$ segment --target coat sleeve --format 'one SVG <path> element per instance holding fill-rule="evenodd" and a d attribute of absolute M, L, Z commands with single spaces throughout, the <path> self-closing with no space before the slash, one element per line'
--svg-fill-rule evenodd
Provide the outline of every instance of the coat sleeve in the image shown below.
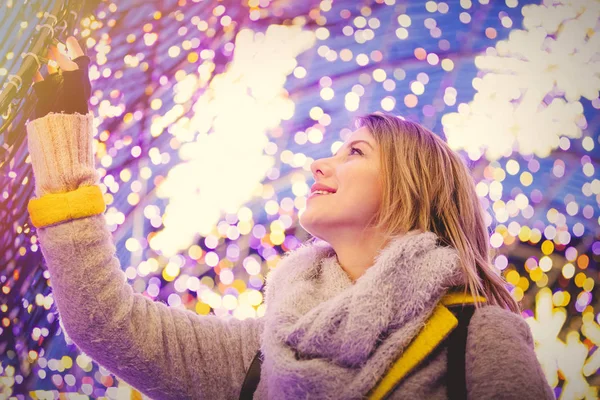
<path fill-rule="evenodd" d="M 485 306 L 475 312 L 469 325 L 466 353 L 466 382 L 469 399 L 525 399 L 538 400 L 555 399 L 554 393 L 546 379 L 535 353 L 532 335 L 529 327 L 526 322 L 521 316 L 497 306 Z"/>
<path fill-rule="evenodd" d="M 68 220 L 38 228 L 39 243 L 50 275 L 52 291 L 62 327 L 68 336 L 80 349 L 118 377 L 153 399 L 228 399 L 237 398 L 247 369 L 258 347 L 263 324 L 262 318 L 241 320 L 231 319 L 226 321 L 213 315 L 203 316 L 189 310 L 172 308 L 133 292 L 115 254 L 116 250 L 104 214 Z M 73 190 L 83 185 L 94 185 L 98 180 L 92 164 L 76 151 L 81 146 L 91 149 L 91 116 L 60 114 L 50 114 L 28 125 L 29 146 L 36 179 L 36 194 L 40 196 Z M 70 141 L 69 147 L 65 147 L 65 139 Z"/>

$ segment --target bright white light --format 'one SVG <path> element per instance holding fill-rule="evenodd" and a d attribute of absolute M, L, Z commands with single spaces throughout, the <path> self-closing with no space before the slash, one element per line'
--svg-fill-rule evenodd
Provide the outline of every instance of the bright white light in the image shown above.
<path fill-rule="evenodd" d="M 172 168 L 164 182 L 157 189 L 157 196 L 170 199 L 164 214 L 164 229 L 150 240 L 150 246 L 168 257 L 190 246 L 198 234 L 205 237 L 212 231 L 222 212 L 236 213 L 243 204 L 250 200 L 257 186 L 264 178 L 267 172 L 274 164 L 274 157 L 263 153 L 268 141 L 266 131 L 293 117 L 295 105 L 283 88 L 288 75 L 297 67 L 296 56 L 315 44 L 315 34 L 295 26 L 270 25 L 265 33 L 244 29 L 237 34 L 233 60 L 224 72 L 213 77 L 203 94 L 193 106 L 194 117 L 170 128 L 169 132 L 184 142 L 179 151 L 183 162 Z M 204 64 L 199 67 L 198 76 L 190 75 L 179 81 L 176 89 L 175 99 L 178 104 L 161 119 L 175 119 L 184 111 L 180 104 L 188 100 L 195 91 L 205 87 L 215 65 Z"/>
<path fill-rule="evenodd" d="M 560 0 L 539 5 L 527 5 L 522 8 L 524 30 L 512 30 L 507 41 L 499 41 L 491 54 L 476 57 L 474 65 L 488 73 L 483 78 L 474 78 L 473 85 L 477 92 L 465 112 L 450 113 L 443 116 L 442 121 L 449 144 L 455 149 L 465 149 L 470 155 L 484 154 L 491 161 L 510 154 L 514 149 L 522 154 L 534 154 L 539 157 L 546 157 L 557 147 L 561 136 L 581 138 L 581 127 L 586 125 L 580 98 L 596 99 L 600 90 L 600 35 L 594 34 L 600 15 L 600 3 L 591 1 Z"/>

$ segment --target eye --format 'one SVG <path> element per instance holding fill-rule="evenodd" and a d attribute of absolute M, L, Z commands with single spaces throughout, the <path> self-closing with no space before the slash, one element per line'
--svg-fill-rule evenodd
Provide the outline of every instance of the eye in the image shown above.
<path fill-rule="evenodd" d="M 355 147 L 351 147 L 350 154 L 351 155 L 352 155 L 354 151 L 358 152 L 359 155 L 363 155 L 363 152 L 359 149 Z"/>

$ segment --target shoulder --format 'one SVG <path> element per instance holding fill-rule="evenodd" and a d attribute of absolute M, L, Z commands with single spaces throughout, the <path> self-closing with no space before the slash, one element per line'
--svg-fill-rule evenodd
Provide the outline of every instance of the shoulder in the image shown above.
<path fill-rule="evenodd" d="M 475 310 L 468 328 L 468 335 L 465 359 L 467 386 L 470 398 L 508 398 L 531 399 L 554 399 L 554 394 L 547 381 L 536 355 L 531 331 L 528 324 L 522 316 L 495 305 L 488 305 Z"/>
<path fill-rule="evenodd" d="M 476 310 L 473 315 L 469 327 L 469 340 L 480 341 L 488 341 L 490 340 L 504 342 L 508 341 L 511 342 L 517 341 L 521 344 L 533 348 L 533 340 L 530 328 L 524 318 L 520 315 L 496 305 L 487 305 Z"/>

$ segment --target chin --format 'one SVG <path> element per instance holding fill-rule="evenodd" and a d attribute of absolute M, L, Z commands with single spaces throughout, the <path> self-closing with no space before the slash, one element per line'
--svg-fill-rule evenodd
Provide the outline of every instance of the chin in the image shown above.
<path fill-rule="evenodd" d="M 312 236 L 324 241 L 329 242 L 328 238 L 329 238 L 333 235 L 331 222 L 328 223 L 311 221 L 303 218 L 301 218 L 299 222 L 300 226 L 308 233 Z"/>
<path fill-rule="evenodd" d="M 308 233 L 312 236 L 317 236 L 316 233 L 316 232 L 311 226 L 311 225 L 304 222 L 302 218 L 299 221 L 299 225 Z"/>
<path fill-rule="evenodd" d="M 322 239 L 323 230 L 323 221 L 319 222 L 315 221 L 316 220 L 310 216 L 310 211 L 306 210 L 299 219 L 299 223 L 302 228 L 311 235 L 320 239 Z"/>

